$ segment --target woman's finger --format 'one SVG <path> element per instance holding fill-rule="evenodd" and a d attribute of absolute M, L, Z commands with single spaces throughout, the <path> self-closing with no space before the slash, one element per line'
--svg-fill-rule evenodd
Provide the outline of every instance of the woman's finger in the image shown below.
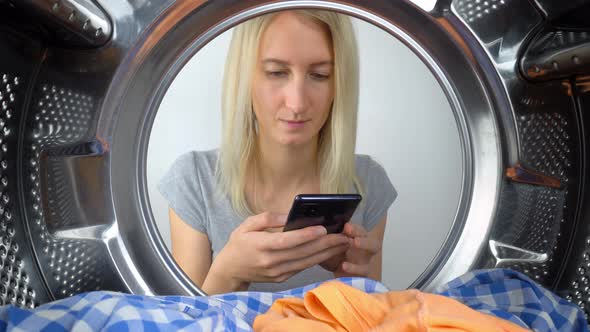
<path fill-rule="evenodd" d="M 277 266 L 274 273 L 278 275 L 290 274 L 294 272 L 298 272 L 323 262 L 334 256 L 344 253 L 348 248 L 348 244 L 339 245 L 331 247 L 324 250 L 300 259 L 296 260 L 289 261 Z"/>
<path fill-rule="evenodd" d="M 287 219 L 287 215 L 282 214 L 278 214 L 267 212 L 247 218 L 238 228 L 243 232 L 263 231 L 268 228 L 280 227 L 285 225 Z"/>
<path fill-rule="evenodd" d="M 264 243 L 260 243 L 260 248 L 270 250 L 284 250 L 294 248 L 327 235 L 326 228 L 320 225 L 321 226 L 312 226 L 301 229 L 284 232 L 268 233 L 269 237 Z"/>
<path fill-rule="evenodd" d="M 350 237 L 364 237 L 368 236 L 368 234 L 366 230 L 361 225 L 355 224 L 349 221 L 345 226 L 343 230 L 343 233 Z"/>
<path fill-rule="evenodd" d="M 283 250 L 273 250 L 272 253 L 276 262 L 285 262 L 305 258 L 332 247 L 344 245 L 349 246 L 350 244 L 350 239 L 342 234 L 329 234 L 313 241 L 309 241 L 299 246 Z"/>
<path fill-rule="evenodd" d="M 381 249 L 381 242 L 373 238 L 369 237 L 357 237 L 352 240 L 352 246 L 355 248 L 373 253 L 378 253 Z"/>
<path fill-rule="evenodd" d="M 343 262 L 342 265 L 341 270 L 349 274 L 361 276 L 368 276 L 369 270 L 369 264 L 356 264 L 349 262 Z"/>

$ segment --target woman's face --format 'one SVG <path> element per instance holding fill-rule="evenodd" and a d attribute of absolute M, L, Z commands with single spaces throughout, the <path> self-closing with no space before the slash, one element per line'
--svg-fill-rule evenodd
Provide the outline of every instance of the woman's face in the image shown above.
<path fill-rule="evenodd" d="M 283 12 L 274 17 L 261 37 L 252 88 L 253 105 L 262 139 L 269 139 L 284 145 L 300 145 L 309 143 L 315 140 L 329 115 L 334 95 L 334 60 L 330 33 L 327 27 L 318 22 L 291 12 Z"/>

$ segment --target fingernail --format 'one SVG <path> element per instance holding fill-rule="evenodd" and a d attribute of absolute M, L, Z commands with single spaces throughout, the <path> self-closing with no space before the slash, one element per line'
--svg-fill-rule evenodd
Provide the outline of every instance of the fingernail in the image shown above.
<path fill-rule="evenodd" d="M 327 233 L 327 231 L 325 227 L 321 226 L 317 227 L 315 231 L 313 232 L 319 236 L 322 235 L 326 235 Z"/>

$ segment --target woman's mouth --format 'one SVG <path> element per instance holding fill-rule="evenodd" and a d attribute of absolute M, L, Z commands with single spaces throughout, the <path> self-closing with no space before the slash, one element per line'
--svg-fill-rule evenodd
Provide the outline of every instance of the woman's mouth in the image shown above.
<path fill-rule="evenodd" d="M 287 125 L 288 128 L 296 129 L 301 128 L 303 127 L 305 123 L 309 121 L 310 120 L 282 120 L 280 121 Z"/>

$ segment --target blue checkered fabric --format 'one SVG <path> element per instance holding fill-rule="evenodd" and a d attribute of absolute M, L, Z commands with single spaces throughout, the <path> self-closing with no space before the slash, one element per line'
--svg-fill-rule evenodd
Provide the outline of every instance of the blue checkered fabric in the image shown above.
<path fill-rule="evenodd" d="M 492 269 L 488 270 L 475 270 L 453 280 L 436 290 L 435 293 L 453 298 L 478 311 L 508 320 L 536 331 L 588 331 L 588 323 L 582 310 L 577 306 L 547 290 L 522 273 L 507 269 Z"/>
<path fill-rule="evenodd" d="M 10 305 L 0 307 L 0 331 L 186 331 L 252 331 L 251 325 L 257 315 L 266 312 L 275 300 L 286 297 L 301 297 L 309 290 L 317 287 L 320 282 L 304 287 L 276 293 L 258 292 L 237 292 L 205 297 L 171 296 L 143 296 L 114 292 L 100 291 L 85 293 L 42 305 L 34 309 L 23 309 Z M 471 272 L 450 282 L 436 292 L 454 298 L 476 310 L 512 321 L 522 326 L 531 328 L 536 331 L 589 331 L 582 311 L 577 307 L 549 292 L 522 274 L 508 270 L 480 270 Z M 343 282 L 368 293 L 383 292 L 389 290 L 382 284 L 365 278 L 339 278 Z"/>

